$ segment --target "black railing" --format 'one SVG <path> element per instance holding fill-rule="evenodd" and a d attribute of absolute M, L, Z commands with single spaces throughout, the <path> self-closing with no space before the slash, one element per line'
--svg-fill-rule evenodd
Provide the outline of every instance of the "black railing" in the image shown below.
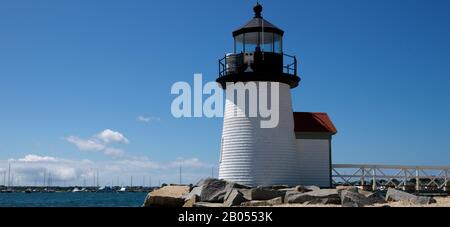
<path fill-rule="evenodd" d="M 296 56 L 292 56 L 285 54 L 283 54 L 284 59 L 283 62 L 290 62 L 290 63 L 283 66 L 283 73 L 291 75 L 297 76 L 297 60 Z M 291 61 L 288 61 L 289 60 Z"/>
<path fill-rule="evenodd" d="M 297 76 L 298 71 L 297 66 L 298 68 L 297 57 L 285 54 L 282 54 L 281 57 L 272 58 L 268 61 L 269 54 L 273 57 L 274 53 L 265 53 L 267 56 L 265 61 L 259 62 L 256 60 L 252 63 L 252 67 L 258 64 L 259 68 L 261 65 L 266 66 L 272 71 L 272 65 L 274 69 L 279 68 L 279 72 L 277 69 L 276 71 L 282 74 L 292 75 L 293 76 Z M 227 75 L 245 72 L 249 68 L 248 65 L 244 63 L 244 54 L 234 54 L 232 55 L 228 55 L 219 60 L 219 77 L 227 76 Z M 275 60 L 277 62 L 272 62 L 271 60 Z M 281 59 L 277 60 L 276 59 Z"/>

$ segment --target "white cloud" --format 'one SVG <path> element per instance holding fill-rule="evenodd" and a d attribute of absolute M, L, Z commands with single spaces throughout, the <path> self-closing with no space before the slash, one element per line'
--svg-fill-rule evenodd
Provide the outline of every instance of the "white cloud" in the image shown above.
<path fill-rule="evenodd" d="M 122 134 L 118 132 L 108 129 L 105 130 L 97 135 L 96 137 L 102 141 L 106 144 L 115 143 L 119 143 L 128 144 L 129 142 L 129 140 Z"/>
<path fill-rule="evenodd" d="M 76 136 L 71 136 L 66 138 L 66 141 L 76 146 L 79 150 L 84 151 L 97 151 L 102 152 L 106 155 L 116 157 L 124 156 L 126 152 L 121 149 L 115 148 L 110 146 L 110 144 L 117 143 L 128 144 L 129 140 L 122 134 L 108 129 L 88 139 L 81 139 Z"/>
<path fill-rule="evenodd" d="M 115 148 L 105 148 L 103 151 L 104 154 L 110 156 L 118 157 L 126 155 L 125 154 L 125 152 L 123 150 Z"/>
<path fill-rule="evenodd" d="M 151 117 L 139 116 L 137 119 L 138 121 L 146 123 L 157 122 L 161 121 L 161 119 L 157 117 Z"/>
<path fill-rule="evenodd" d="M 99 141 L 91 140 L 92 139 L 84 140 L 79 138 L 75 136 L 71 136 L 67 138 L 67 140 L 68 142 L 73 144 L 78 147 L 78 149 L 82 150 L 83 151 L 100 151 L 104 149 L 105 149 L 105 145 L 101 144 Z"/>
<path fill-rule="evenodd" d="M 206 163 L 203 163 L 200 159 L 196 158 L 191 158 L 187 159 L 180 157 L 176 159 L 178 160 L 171 163 L 171 166 L 180 166 L 191 168 L 210 168 L 214 166 Z"/>
<path fill-rule="evenodd" d="M 18 160 L 21 162 L 53 162 L 57 161 L 57 159 L 53 157 L 44 156 L 32 155 L 28 155 L 23 158 Z"/>

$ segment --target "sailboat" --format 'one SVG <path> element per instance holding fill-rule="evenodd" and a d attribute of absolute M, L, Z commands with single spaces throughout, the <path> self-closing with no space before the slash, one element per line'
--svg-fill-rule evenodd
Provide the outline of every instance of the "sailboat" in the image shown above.
<path fill-rule="evenodd" d="M 119 193 L 123 193 L 127 192 L 127 188 L 122 186 L 117 192 Z"/>
<path fill-rule="evenodd" d="M 103 186 L 105 187 L 100 187 L 97 192 L 102 193 L 109 193 L 113 192 L 113 189 L 111 187 Z"/>

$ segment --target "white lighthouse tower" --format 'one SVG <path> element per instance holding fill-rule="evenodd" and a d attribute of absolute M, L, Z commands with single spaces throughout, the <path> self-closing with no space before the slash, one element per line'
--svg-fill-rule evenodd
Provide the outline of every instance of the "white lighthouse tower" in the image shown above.
<path fill-rule="evenodd" d="M 261 14 L 263 9 L 258 3 L 254 8 L 255 17 L 243 27 L 233 32 L 234 42 L 234 53 L 228 55 L 219 62 L 220 72 L 217 81 L 225 89 L 238 83 L 246 85 L 253 82 L 259 90 L 257 100 L 267 96 L 268 106 L 278 106 L 279 120 L 277 126 L 267 128 L 261 127 L 261 122 L 268 120 L 260 115 L 250 116 L 248 109 L 242 109 L 234 95 L 227 91 L 227 95 L 221 148 L 219 178 L 238 183 L 251 186 L 286 185 L 301 185 L 301 172 L 299 166 L 299 155 L 294 127 L 294 120 L 290 90 L 299 86 L 300 79 L 297 75 L 297 61 L 295 57 L 284 54 L 282 45 L 283 31 L 264 19 Z M 252 99 L 246 94 L 246 108 L 252 105 L 247 103 Z M 276 101 L 271 103 L 271 97 L 280 97 Z M 271 85 L 275 85 L 279 89 L 271 89 Z M 261 89 L 268 83 L 267 89 Z M 241 115 L 235 114 L 242 111 Z"/>

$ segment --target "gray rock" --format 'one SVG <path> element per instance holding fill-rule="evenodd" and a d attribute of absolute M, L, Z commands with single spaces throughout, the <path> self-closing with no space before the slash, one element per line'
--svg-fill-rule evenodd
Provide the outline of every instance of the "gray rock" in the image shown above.
<path fill-rule="evenodd" d="M 224 203 L 224 207 L 229 207 L 238 206 L 244 202 L 246 202 L 247 201 L 242 194 L 238 189 L 233 189 L 231 193 L 227 196 Z"/>
<path fill-rule="evenodd" d="M 302 204 L 306 203 L 311 204 L 319 204 L 323 205 L 334 204 L 341 204 L 341 200 L 338 191 L 335 189 L 320 189 L 322 190 L 318 190 L 304 193 L 298 192 L 287 192 L 285 198 L 285 203 L 292 204 Z"/>
<path fill-rule="evenodd" d="M 386 200 L 384 194 L 379 191 L 372 192 L 364 191 L 360 191 L 360 193 L 364 195 L 367 198 L 374 204 L 381 204 L 386 203 Z"/>
<path fill-rule="evenodd" d="M 200 185 L 201 189 L 200 200 L 203 202 L 214 202 L 212 203 L 218 202 L 223 203 L 226 192 L 225 187 L 226 189 L 227 183 L 228 182 L 224 181 L 215 179 L 207 179 L 207 181 L 206 179 L 201 187 Z"/>
<path fill-rule="evenodd" d="M 246 186 L 235 183 L 222 180 L 213 179 L 209 178 L 201 181 L 197 183 L 197 187 L 193 189 L 189 196 L 195 194 L 200 196 L 200 201 L 202 202 L 223 203 L 229 196 L 234 189 L 248 189 L 248 187 Z"/>
<path fill-rule="evenodd" d="M 429 197 L 416 196 L 402 191 L 391 188 L 389 188 L 386 195 L 386 201 L 405 202 L 406 202 L 412 205 L 426 205 L 431 204 L 436 202 L 433 198 Z"/>
<path fill-rule="evenodd" d="M 224 200 L 227 200 L 230 195 L 233 191 L 233 190 L 238 189 L 242 189 L 242 190 L 246 189 L 250 189 L 250 187 L 249 187 L 235 183 L 231 182 L 227 182 L 227 184 L 225 188 L 226 194 L 225 192 Z"/>
<path fill-rule="evenodd" d="M 362 207 L 367 206 L 375 204 L 374 203 L 364 195 L 354 191 L 355 190 L 345 190 L 340 193 L 341 201 L 342 208 L 343 207 Z"/>
<path fill-rule="evenodd" d="M 286 191 L 273 190 L 269 189 L 259 188 L 256 188 L 252 189 L 244 189 L 240 190 L 241 192 L 244 196 L 244 198 L 250 201 L 261 201 L 274 199 L 280 197 L 284 197 L 286 193 Z"/>
<path fill-rule="evenodd" d="M 196 187 L 192 189 L 189 194 L 183 196 L 182 198 L 186 200 L 186 201 L 190 199 L 194 196 L 199 196 L 199 198 L 202 192 L 202 187 Z"/>
<path fill-rule="evenodd" d="M 222 208 L 223 206 L 223 204 L 221 203 L 214 203 L 202 202 L 198 202 L 193 205 L 194 208 Z"/>
<path fill-rule="evenodd" d="M 337 189 L 342 201 L 343 195 L 344 193 L 349 192 L 360 194 L 364 196 L 367 199 L 368 205 L 384 203 L 386 203 L 386 202 L 381 192 L 377 191 L 373 192 L 366 191 L 353 186 L 338 186 Z M 349 196 L 354 198 L 356 199 L 354 194 L 350 194 Z M 348 198 L 348 199 L 352 200 L 349 198 Z M 347 201 L 346 202 L 348 205 Z M 364 203 L 366 202 L 361 202 Z"/>
<path fill-rule="evenodd" d="M 243 207 L 267 207 L 271 206 L 282 205 L 283 203 L 283 198 L 281 197 L 276 198 L 271 200 L 259 201 L 251 201 L 245 202 L 240 205 Z"/>

